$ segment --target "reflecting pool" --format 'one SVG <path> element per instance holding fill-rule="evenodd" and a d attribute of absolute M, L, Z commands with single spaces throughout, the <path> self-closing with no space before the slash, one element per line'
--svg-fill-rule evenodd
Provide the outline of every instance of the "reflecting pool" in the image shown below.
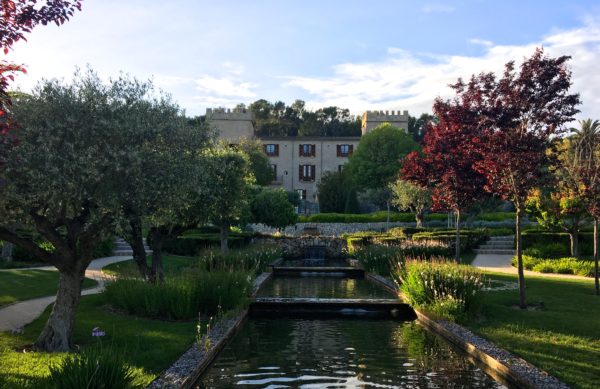
<path fill-rule="evenodd" d="M 311 298 L 332 298 L 365 299 L 369 298 L 376 299 L 387 298 L 392 299 L 396 298 L 394 294 L 384 289 L 380 286 L 365 279 L 333 277 L 326 277 L 308 276 L 306 277 L 274 277 L 262 286 L 257 297 L 288 297 Z"/>
<path fill-rule="evenodd" d="M 411 322 L 364 320 L 326 320 L 254 319 L 247 322 L 241 330 L 219 355 L 213 364 L 195 385 L 201 388 L 337 388 L 505 388 L 475 366 L 443 340 Z"/>

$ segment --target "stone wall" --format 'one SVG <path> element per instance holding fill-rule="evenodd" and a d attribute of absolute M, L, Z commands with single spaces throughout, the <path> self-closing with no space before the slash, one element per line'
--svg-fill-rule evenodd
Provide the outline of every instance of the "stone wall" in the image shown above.
<path fill-rule="evenodd" d="M 306 248 L 309 247 L 319 246 L 325 248 L 325 258 L 336 259 L 345 257 L 347 252 L 347 247 L 346 240 L 340 238 L 320 236 L 303 236 L 301 237 L 259 237 L 253 239 L 253 243 L 262 244 L 271 244 L 276 245 L 283 250 L 283 256 L 290 258 L 304 258 Z"/>
<path fill-rule="evenodd" d="M 303 236 L 305 227 L 312 228 L 316 228 L 321 236 L 338 237 L 346 233 L 352 233 L 362 231 L 386 231 L 387 223 L 385 222 L 380 222 L 376 223 L 298 223 L 293 226 L 289 226 L 282 231 L 282 235 L 293 237 Z M 276 229 L 260 224 L 251 224 L 250 227 L 256 232 L 267 234 L 273 234 L 277 232 Z M 389 222 L 389 228 L 398 227 L 414 227 L 416 223 L 394 222 Z"/>

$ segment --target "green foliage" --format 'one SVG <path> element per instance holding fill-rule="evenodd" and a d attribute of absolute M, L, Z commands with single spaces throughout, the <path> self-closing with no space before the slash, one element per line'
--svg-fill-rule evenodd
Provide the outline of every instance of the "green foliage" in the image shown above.
<path fill-rule="evenodd" d="M 392 204 L 402 210 L 408 210 L 414 214 L 417 222 L 417 227 L 421 227 L 424 212 L 432 206 L 431 193 L 429 189 L 421 187 L 401 179 L 398 179 L 390 184 L 390 189 L 392 193 Z"/>
<path fill-rule="evenodd" d="M 401 262 L 406 258 L 421 258 L 426 259 L 449 255 L 450 251 L 447 246 L 429 242 L 418 242 L 414 243 L 410 241 L 401 240 L 395 244 L 385 244 L 385 240 L 380 240 L 381 243 L 365 244 L 365 238 L 349 238 L 349 245 L 350 254 L 361 263 L 365 270 L 379 274 L 388 277 L 391 273 L 391 265 Z M 372 239 L 378 239 L 375 235 Z"/>
<path fill-rule="evenodd" d="M 363 214 L 351 214 L 329 213 L 323 213 L 313 214 L 309 216 L 300 216 L 298 222 L 311 223 L 365 223 L 386 222 L 388 216 L 386 211 L 378 211 L 373 213 Z M 414 222 L 414 215 L 409 213 L 404 213 L 390 212 L 390 222 L 403 222 L 407 223 Z M 443 214 L 427 214 L 424 220 L 447 220 L 447 215 Z"/>
<path fill-rule="evenodd" d="M 241 307 L 246 303 L 251 284 L 251 273 L 242 271 L 214 271 L 210 272 L 195 270 L 191 270 L 180 276 L 167 277 L 163 283 L 151 283 L 141 279 L 129 278 L 118 279 L 107 284 L 105 293 L 108 300 L 111 304 L 130 313 L 146 317 L 176 320 L 188 320 L 197 317 L 198 312 L 209 315 L 215 314 L 219 306 L 226 310 Z"/>
<path fill-rule="evenodd" d="M 252 199 L 250 205 L 252 216 L 252 221 L 256 223 L 261 223 L 271 227 L 280 229 L 296 223 L 297 217 L 293 205 L 289 202 L 287 193 L 282 189 L 265 189 L 260 190 Z"/>
<path fill-rule="evenodd" d="M 319 206 L 322 213 L 349 213 L 356 212 L 357 205 L 356 192 L 353 187 L 350 178 L 347 173 L 343 172 L 326 172 L 317 185 L 318 192 Z"/>
<path fill-rule="evenodd" d="M 207 250 L 201 253 L 196 266 L 205 271 L 243 271 L 255 274 L 265 271 L 268 265 L 282 256 L 282 250 L 275 246 L 261 245 L 252 245 L 242 250 L 232 250 L 225 253 L 213 250 Z"/>
<path fill-rule="evenodd" d="M 524 250 L 531 255 L 543 257 L 558 257 L 570 254 L 570 238 L 568 233 L 562 232 L 553 232 L 542 230 L 537 230 L 533 229 L 523 231 L 522 236 L 522 241 Z M 593 255 L 593 234 L 589 232 L 579 232 L 579 250 L 581 254 L 588 255 Z"/>
<path fill-rule="evenodd" d="M 113 236 L 104 239 L 98 243 L 94 250 L 94 255 L 93 253 L 94 258 L 99 258 L 112 256 L 115 246 L 115 241 Z"/>
<path fill-rule="evenodd" d="M 357 148 L 350 157 L 346 168 L 358 189 L 377 188 L 382 188 L 387 186 L 393 179 L 397 175 L 400 168 L 400 160 L 413 151 L 418 150 L 419 146 L 409 134 L 404 130 L 392 126 L 388 123 L 384 123 L 362 137 L 360 142 Z"/>
<path fill-rule="evenodd" d="M 249 162 L 249 169 L 255 179 L 257 185 L 266 186 L 270 184 L 275 179 L 268 156 L 265 154 L 262 143 L 258 141 L 251 141 L 245 140 L 240 143 L 239 147 L 242 152 L 245 153 Z"/>
<path fill-rule="evenodd" d="M 543 258 L 527 255 L 523 255 L 523 265 L 524 269 L 545 273 L 571 274 L 589 277 L 594 277 L 594 262 L 571 257 L 555 258 Z M 517 267 L 517 260 L 514 256 L 511 262 L 513 267 Z"/>
<path fill-rule="evenodd" d="M 488 221 L 494 221 L 499 222 L 507 220 L 514 220 L 516 216 L 517 215 L 513 212 L 486 212 L 478 214 L 475 218 L 475 220 Z"/>
<path fill-rule="evenodd" d="M 105 349 L 101 347 L 85 348 L 80 354 L 69 354 L 61 361 L 59 365 L 50 367 L 49 388 L 66 389 L 78 389 L 82 388 L 97 389 L 126 389 L 141 388 L 142 386 L 135 384 L 135 376 L 132 370 L 127 364 L 124 356 L 114 351 L 109 348 Z"/>
<path fill-rule="evenodd" d="M 392 274 L 394 280 L 405 295 L 411 305 L 428 311 L 443 319 L 461 321 L 474 315 L 480 307 L 482 289 L 485 283 L 485 279 L 481 271 L 471 266 L 457 264 L 441 257 L 430 261 L 416 260 L 395 263 Z"/>

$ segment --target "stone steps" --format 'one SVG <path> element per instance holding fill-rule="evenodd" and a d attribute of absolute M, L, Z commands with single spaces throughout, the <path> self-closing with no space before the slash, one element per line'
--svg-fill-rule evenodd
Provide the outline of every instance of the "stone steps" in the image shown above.
<path fill-rule="evenodd" d="M 514 234 L 509 236 L 498 236 L 490 237 L 486 242 L 482 244 L 476 249 L 473 250 L 477 254 L 486 254 L 509 255 L 514 255 L 516 252 L 514 245 Z"/>
<path fill-rule="evenodd" d="M 128 256 L 133 255 L 133 251 L 130 245 L 125 241 L 121 238 L 117 238 L 115 241 L 115 247 L 113 251 L 113 256 Z M 152 251 L 147 244 L 145 240 L 144 241 L 144 246 L 146 253 L 150 254 Z"/>

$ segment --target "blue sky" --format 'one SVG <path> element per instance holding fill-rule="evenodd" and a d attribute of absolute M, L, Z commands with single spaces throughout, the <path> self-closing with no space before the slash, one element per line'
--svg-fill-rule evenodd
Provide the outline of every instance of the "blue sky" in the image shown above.
<path fill-rule="evenodd" d="M 88 64 L 105 78 L 123 71 L 141 79 L 153 78 L 156 85 L 172 95 L 190 115 L 203 114 L 206 107 L 230 107 L 262 98 L 290 103 L 299 97 L 313 108 L 329 105 L 345 106 L 358 115 L 368 109 L 405 109 L 414 115 L 430 111 L 434 97 L 451 97 L 448 83 L 481 71 L 500 71 L 507 60 L 520 61 L 542 44 L 550 55 L 572 55 L 573 91 L 582 94 L 581 117 L 600 118 L 600 1 L 408 1 L 283 1 L 221 1 L 84 0 L 83 10 L 61 27 L 38 27 L 25 41 L 17 44 L 7 59 L 27 65 L 29 75 L 19 76 L 18 85 L 27 91 L 41 78 L 70 78 L 76 66 L 84 67 Z"/>

